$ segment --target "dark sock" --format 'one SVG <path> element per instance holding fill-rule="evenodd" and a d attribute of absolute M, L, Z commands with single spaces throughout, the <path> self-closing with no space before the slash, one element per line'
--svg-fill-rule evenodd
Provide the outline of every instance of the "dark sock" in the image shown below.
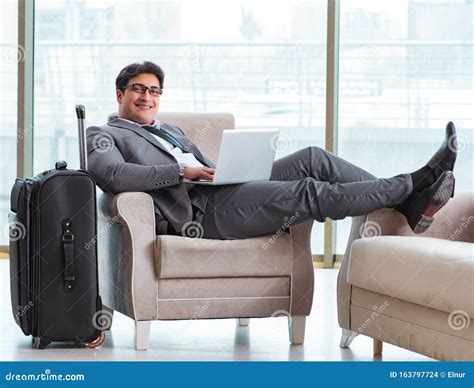
<path fill-rule="evenodd" d="M 420 190 L 433 184 L 437 180 L 437 176 L 434 170 L 427 165 L 414 172 L 410 173 L 413 184 L 413 191 Z"/>

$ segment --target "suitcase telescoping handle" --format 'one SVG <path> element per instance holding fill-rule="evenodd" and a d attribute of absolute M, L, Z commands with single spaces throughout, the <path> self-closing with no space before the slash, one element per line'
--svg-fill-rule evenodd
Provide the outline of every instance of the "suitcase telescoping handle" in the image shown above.
<path fill-rule="evenodd" d="M 78 123 L 78 129 L 79 147 L 80 165 L 80 169 L 87 172 L 87 147 L 85 139 L 85 109 L 84 105 L 76 105 L 76 112 Z"/>

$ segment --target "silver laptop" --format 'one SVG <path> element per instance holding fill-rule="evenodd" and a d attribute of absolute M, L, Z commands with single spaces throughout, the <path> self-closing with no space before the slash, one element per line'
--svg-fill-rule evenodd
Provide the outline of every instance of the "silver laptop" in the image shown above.
<path fill-rule="evenodd" d="M 232 129 L 230 130 L 224 130 L 220 147 L 213 180 L 198 180 L 194 181 L 185 179 L 184 182 L 189 183 L 205 185 L 218 185 L 233 184 L 270 179 L 273 164 L 275 155 L 275 146 L 279 133 L 279 129 L 238 130 Z"/>

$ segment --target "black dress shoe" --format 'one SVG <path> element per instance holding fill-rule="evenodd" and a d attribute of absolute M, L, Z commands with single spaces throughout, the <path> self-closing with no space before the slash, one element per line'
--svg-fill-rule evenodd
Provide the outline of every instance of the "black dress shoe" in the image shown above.
<path fill-rule="evenodd" d="M 445 170 L 453 171 L 456 160 L 457 154 L 457 136 L 455 127 L 453 123 L 449 122 L 446 127 L 445 139 L 444 140 L 440 147 L 435 153 L 432 158 L 428 161 L 427 165 L 434 171 L 437 177 L 441 176 L 441 175 Z"/>
<path fill-rule="evenodd" d="M 434 184 L 420 191 L 413 193 L 403 204 L 395 206 L 395 209 L 404 214 L 413 232 L 417 234 L 425 232 L 430 227 L 434 220 L 433 216 L 437 212 L 449 201 L 449 198 L 453 196 L 455 179 L 452 171 L 444 171 Z"/>

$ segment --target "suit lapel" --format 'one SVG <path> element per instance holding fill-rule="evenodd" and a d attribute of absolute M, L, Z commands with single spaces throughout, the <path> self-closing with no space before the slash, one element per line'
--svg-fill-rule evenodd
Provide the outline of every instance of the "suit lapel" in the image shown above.
<path fill-rule="evenodd" d="M 142 137 L 161 150 L 172 156 L 167 148 L 163 146 L 161 142 L 156 139 L 153 135 L 139 125 L 128 121 L 117 118 L 112 118 L 108 123 L 109 125 L 130 130 Z"/>
<path fill-rule="evenodd" d="M 176 139 L 183 147 L 185 152 L 192 152 L 193 144 L 190 140 L 190 139 L 184 136 L 177 132 L 174 128 L 169 125 L 165 123 L 162 123 L 160 128 Z"/>
<path fill-rule="evenodd" d="M 142 137 L 161 150 L 165 152 L 176 160 L 176 158 L 170 153 L 168 149 L 149 132 L 138 124 L 121 119 L 115 116 L 111 116 L 108 121 L 108 125 L 130 130 Z M 185 147 L 185 152 L 189 152 L 205 161 L 207 160 L 193 143 L 186 137 L 178 133 L 170 126 L 164 123 L 160 127 L 172 136 Z M 214 167 L 214 163 L 207 161 L 208 166 Z"/>

